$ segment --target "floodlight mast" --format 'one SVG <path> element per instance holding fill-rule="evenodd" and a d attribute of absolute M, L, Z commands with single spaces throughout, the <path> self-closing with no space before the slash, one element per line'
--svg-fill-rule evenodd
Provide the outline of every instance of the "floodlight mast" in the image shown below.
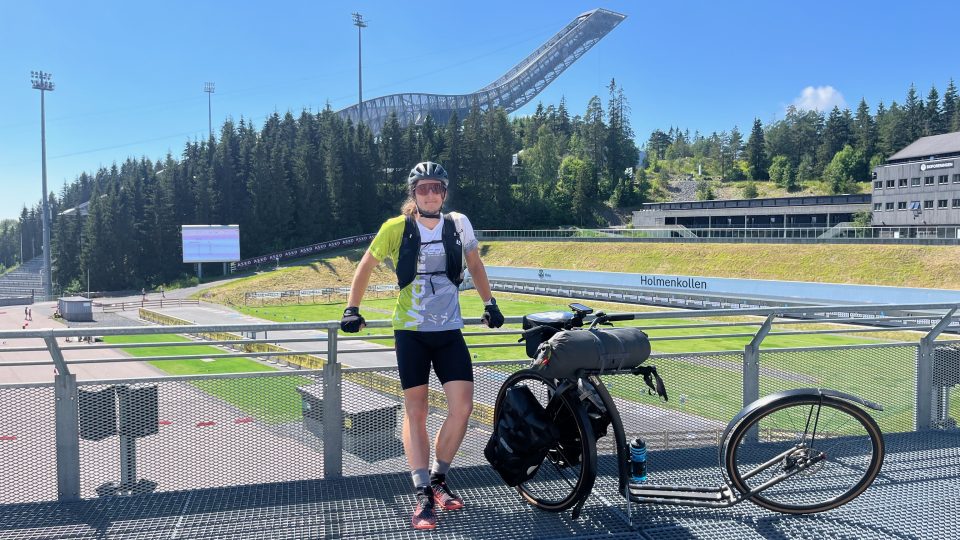
<path fill-rule="evenodd" d="M 208 121 L 209 137 L 212 138 L 212 103 L 211 96 L 215 89 L 215 82 L 205 82 L 203 90 L 204 92 L 208 93 Z"/>
<path fill-rule="evenodd" d="M 354 24 L 358 29 L 358 124 L 364 122 L 364 111 L 362 93 L 362 29 L 368 26 L 364 20 L 362 14 L 355 12 L 352 14 L 353 18 Z"/>
<path fill-rule="evenodd" d="M 51 225 L 50 220 L 47 184 L 46 150 L 45 143 L 45 92 L 53 91 L 55 86 L 52 80 L 52 74 L 41 71 L 31 71 L 32 88 L 40 90 L 41 96 L 41 141 L 42 163 L 42 218 L 43 240 L 43 271 L 42 282 L 45 296 L 49 300 L 52 295 L 50 232 Z"/>

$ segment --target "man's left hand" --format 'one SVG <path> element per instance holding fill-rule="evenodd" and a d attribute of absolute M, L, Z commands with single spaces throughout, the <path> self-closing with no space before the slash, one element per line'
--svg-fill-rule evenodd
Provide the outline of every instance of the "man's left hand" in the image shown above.
<path fill-rule="evenodd" d="M 504 322 L 504 317 L 501 312 L 494 299 L 491 298 L 490 304 L 484 306 L 484 313 L 481 318 L 481 322 L 490 328 L 500 328 Z"/>

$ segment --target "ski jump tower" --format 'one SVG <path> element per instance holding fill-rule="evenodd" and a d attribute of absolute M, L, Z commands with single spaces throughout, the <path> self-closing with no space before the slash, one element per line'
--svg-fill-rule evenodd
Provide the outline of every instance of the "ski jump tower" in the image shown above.
<path fill-rule="evenodd" d="M 475 102 L 481 111 L 501 106 L 508 113 L 518 109 L 530 101 L 563 72 L 624 19 L 625 15 L 603 9 L 594 9 L 577 17 L 527 57 L 494 82 L 470 94 L 448 95 L 417 93 L 392 94 L 363 101 L 363 121 L 375 134 L 379 134 L 392 112 L 396 114 L 401 127 L 422 123 L 428 114 L 439 124 L 446 124 L 454 111 L 462 119 L 466 117 Z M 337 112 L 341 117 L 357 123 L 360 109 L 357 104 Z"/>

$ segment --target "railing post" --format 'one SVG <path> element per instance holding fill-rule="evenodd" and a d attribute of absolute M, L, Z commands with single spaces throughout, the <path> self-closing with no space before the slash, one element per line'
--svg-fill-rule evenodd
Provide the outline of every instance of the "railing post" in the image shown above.
<path fill-rule="evenodd" d="M 937 410 L 936 393 L 933 388 L 934 382 L 934 374 L 935 340 L 944 329 L 950 325 L 957 308 L 953 308 L 933 327 L 927 335 L 920 339 L 918 348 L 916 390 L 916 408 L 914 429 L 918 431 L 931 429 L 936 423 L 935 414 Z"/>
<path fill-rule="evenodd" d="M 744 347 L 743 372 L 743 407 L 760 398 L 759 378 L 760 372 L 760 347 L 762 342 L 771 329 L 775 314 L 769 314 L 766 319 L 748 345 Z"/>
<path fill-rule="evenodd" d="M 933 370 L 934 348 L 932 343 L 926 336 L 920 339 L 917 358 L 916 401 L 914 431 L 929 430 L 933 424 L 932 418 L 934 409 L 933 402 Z"/>
<path fill-rule="evenodd" d="M 337 345 L 338 327 L 329 327 L 327 333 L 327 358 L 323 368 L 323 389 L 324 403 L 323 407 L 324 447 L 324 478 L 329 479 L 342 477 L 343 447 L 343 430 L 341 386 L 342 378 L 341 367 L 337 359 Z"/>
<path fill-rule="evenodd" d="M 744 347 L 743 364 L 743 407 L 745 407 L 760 397 L 759 377 L 760 373 L 760 346 L 763 340 L 770 331 L 775 314 L 770 314 L 748 345 Z M 745 437 L 749 441 L 757 442 L 759 435 L 756 425 Z"/>
<path fill-rule="evenodd" d="M 54 383 L 55 407 L 55 436 L 58 500 L 64 502 L 80 500 L 79 420 L 78 401 L 78 389 L 75 375 L 70 373 L 54 336 L 44 337 L 44 339 L 56 368 Z"/>

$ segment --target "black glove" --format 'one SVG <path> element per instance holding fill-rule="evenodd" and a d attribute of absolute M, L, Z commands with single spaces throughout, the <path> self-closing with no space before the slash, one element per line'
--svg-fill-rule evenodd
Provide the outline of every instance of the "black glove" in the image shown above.
<path fill-rule="evenodd" d="M 485 305 L 484 309 L 484 313 L 481 318 L 481 322 L 490 328 L 500 328 L 504 322 L 504 317 L 496 303 L 495 299 L 491 298 L 491 302 L 489 305 Z"/>
<path fill-rule="evenodd" d="M 349 333 L 357 333 L 365 327 L 365 319 L 360 314 L 358 307 L 347 307 L 344 311 L 340 326 L 342 331 Z"/>

